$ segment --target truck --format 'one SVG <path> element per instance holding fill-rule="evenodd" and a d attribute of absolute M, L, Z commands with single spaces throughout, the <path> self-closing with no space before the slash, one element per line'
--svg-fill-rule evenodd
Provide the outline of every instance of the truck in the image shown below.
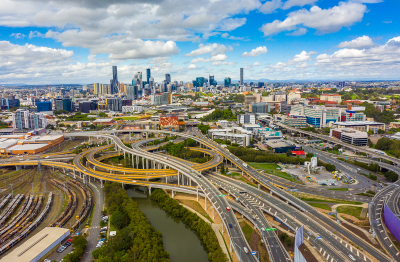
<path fill-rule="evenodd" d="M 243 166 L 246 168 L 249 166 L 245 163 L 243 163 Z"/>

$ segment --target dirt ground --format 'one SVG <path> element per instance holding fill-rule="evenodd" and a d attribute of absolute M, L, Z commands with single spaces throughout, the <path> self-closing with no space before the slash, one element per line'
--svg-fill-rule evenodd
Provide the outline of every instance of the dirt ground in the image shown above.
<path fill-rule="evenodd" d="M 255 231 L 253 231 L 253 233 L 249 242 L 249 244 L 252 250 L 256 250 L 259 251 L 260 255 L 260 262 L 270 262 L 269 257 L 269 255 L 263 243 L 261 243 L 261 236 Z"/>

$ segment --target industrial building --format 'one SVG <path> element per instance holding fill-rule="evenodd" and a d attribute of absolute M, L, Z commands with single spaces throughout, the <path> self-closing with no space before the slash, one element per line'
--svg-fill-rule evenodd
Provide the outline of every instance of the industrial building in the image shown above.
<path fill-rule="evenodd" d="M 55 247 L 59 246 L 62 241 L 68 238 L 70 234 L 70 230 L 68 229 L 57 227 L 45 227 L 45 228 L 30 238 L 21 245 L 16 248 L 2 258 L 0 262 L 35 262 L 40 261 L 48 255 Z"/>
<path fill-rule="evenodd" d="M 267 140 L 267 141 L 263 143 L 267 146 L 267 148 L 275 153 L 285 153 L 289 150 L 290 150 L 294 151 L 296 147 L 295 145 L 284 140 Z"/>
<path fill-rule="evenodd" d="M 350 128 L 355 130 L 368 132 L 370 130 L 377 134 L 378 130 L 384 130 L 385 132 L 385 125 L 386 124 L 372 121 L 353 121 L 351 122 L 336 122 L 331 126 L 334 128 Z"/>

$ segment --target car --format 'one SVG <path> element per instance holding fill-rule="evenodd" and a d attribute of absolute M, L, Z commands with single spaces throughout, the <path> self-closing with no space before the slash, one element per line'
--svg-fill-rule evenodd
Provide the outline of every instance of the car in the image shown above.
<path fill-rule="evenodd" d="M 356 261 L 356 259 L 350 254 L 348 255 L 349 257 L 352 261 Z"/>
<path fill-rule="evenodd" d="M 44 261 L 42 262 L 50 262 L 52 261 L 48 259 L 44 259 Z"/>
<path fill-rule="evenodd" d="M 231 211 L 230 207 L 226 207 L 226 209 L 228 212 Z"/>
<path fill-rule="evenodd" d="M 248 253 L 248 249 L 245 247 L 243 247 L 244 252 L 247 253 Z"/>
<path fill-rule="evenodd" d="M 229 227 L 232 228 L 233 228 L 232 224 L 229 224 Z"/>
<path fill-rule="evenodd" d="M 308 235 L 312 236 L 312 233 L 311 232 L 307 232 Z"/>
<path fill-rule="evenodd" d="M 70 246 L 72 244 L 70 242 L 66 242 L 65 244 L 66 246 Z"/>
<path fill-rule="evenodd" d="M 47 159 L 51 156 L 46 156 L 45 159 Z"/>

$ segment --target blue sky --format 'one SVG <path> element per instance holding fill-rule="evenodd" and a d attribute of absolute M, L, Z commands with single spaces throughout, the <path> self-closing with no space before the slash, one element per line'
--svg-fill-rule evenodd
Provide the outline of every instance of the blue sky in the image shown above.
<path fill-rule="evenodd" d="M 394 0 L 270 0 L 266 1 L 252 0 L 159 0 L 143 1 L 115 0 L 111 6 L 107 0 L 72 0 L 64 1 L 36 0 L 1 0 L 0 8 L 0 83 L 52 84 L 63 83 L 91 84 L 95 82 L 108 83 L 111 76 L 111 65 L 117 65 L 120 82 L 129 83 L 135 73 L 150 67 L 156 82 L 163 81 L 165 73 L 170 73 L 173 80 L 188 82 L 199 76 L 206 76 L 211 72 L 220 83 L 227 75 L 236 81 L 239 77 L 239 68 L 245 68 L 245 79 L 296 80 L 342 80 L 399 79 L 400 45 L 399 19 L 395 12 L 400 10 L 400 1 Z"/>

